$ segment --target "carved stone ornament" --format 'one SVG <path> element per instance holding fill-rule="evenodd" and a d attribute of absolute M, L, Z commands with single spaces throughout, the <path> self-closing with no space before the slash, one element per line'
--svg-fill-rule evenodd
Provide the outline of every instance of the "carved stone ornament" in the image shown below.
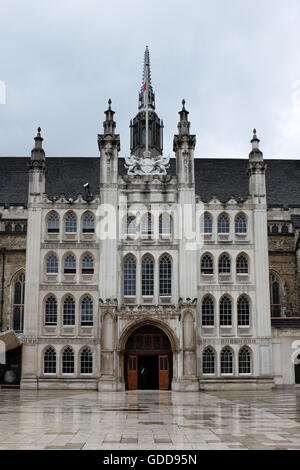
<path fill-rule="evenodd" d="M 162 156 L 151 157 L 150 152 L 144 152 L 143 157 L 140 157 L 132 155 L 132 156 L 125 158 L 125 166 L 127 169 L 127 175 L 167 175 L 167 168 L 169 168 L 169 164 L 170 158 L 166 158 Z"/>

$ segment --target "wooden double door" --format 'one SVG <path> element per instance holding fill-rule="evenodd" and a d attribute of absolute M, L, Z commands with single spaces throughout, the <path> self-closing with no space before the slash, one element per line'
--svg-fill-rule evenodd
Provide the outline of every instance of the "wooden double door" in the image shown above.
<path fill-rule="evenodd" d="M 170 385 L 170 359 L 168 354 L 149 355 L 147 356 L 135 354 L 129 354 L 127 357 L 127 382 L 128 390 L 135 390 L 139 388 L 144 389 L 153 389 L 168 390 Z"/>

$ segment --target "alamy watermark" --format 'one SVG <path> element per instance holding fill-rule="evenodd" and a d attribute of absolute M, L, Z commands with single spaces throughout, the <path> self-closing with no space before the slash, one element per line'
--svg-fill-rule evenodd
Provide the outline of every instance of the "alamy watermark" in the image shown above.
<path fill-rule="evenodd" d="M 169 204 L 165 210 L 158 208 L 156 204 L 142 205 L 144 204 L 128 204 L 126 196 L 120 200 L 118 207 L 108 203 L 99 205 L 96 213 L 97 219 L 96 230 L 96 234 L 99 240 L 128 240 L 128 238 L 135 241 L 147 238 L 155 241 L 172 238 L 173 241 L 183 241 L 185 250 L 194 251 L 198 250 L 203 246 L 204 234 L 200 227 L 203 226 L 204 205 L 202 204 L 195 206 L 192 204 Z"/>

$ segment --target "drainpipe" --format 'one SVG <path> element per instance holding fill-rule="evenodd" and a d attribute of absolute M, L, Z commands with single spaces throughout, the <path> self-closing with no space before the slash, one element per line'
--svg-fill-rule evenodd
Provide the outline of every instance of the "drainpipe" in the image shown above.
<path fill-rule="evenodd" d="M 4 298 L 4 294 L 5 274 L 5 264 L 6 254 L 6 250 L 7 249 L 3 248 L 0 250 L 2 257 L 2 269 L 1 288 L 1 294 L 0 313 L 0 332 L 2 332 L 3 322 L 3 318 Z"/>

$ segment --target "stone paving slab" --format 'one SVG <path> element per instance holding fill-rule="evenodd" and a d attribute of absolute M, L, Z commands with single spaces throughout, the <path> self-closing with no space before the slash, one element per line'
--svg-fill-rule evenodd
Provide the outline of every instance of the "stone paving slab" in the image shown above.
<path fill-rule="evenodd" d="M 201 450 L 212 449 L 216 450 L 279 449 L 300 449 L 300 388 L 296 389 L 264 391 L 198 392 L 183 393 L 164 391 L 136 391 L 105 394 L 92 391 L 24 391 L 10 390 L 0 391 L 0 450 L 23 449 L 52 449 L 75 450 L 79 449 L 128 450 L 142 449 L 151 450 Z"/>

